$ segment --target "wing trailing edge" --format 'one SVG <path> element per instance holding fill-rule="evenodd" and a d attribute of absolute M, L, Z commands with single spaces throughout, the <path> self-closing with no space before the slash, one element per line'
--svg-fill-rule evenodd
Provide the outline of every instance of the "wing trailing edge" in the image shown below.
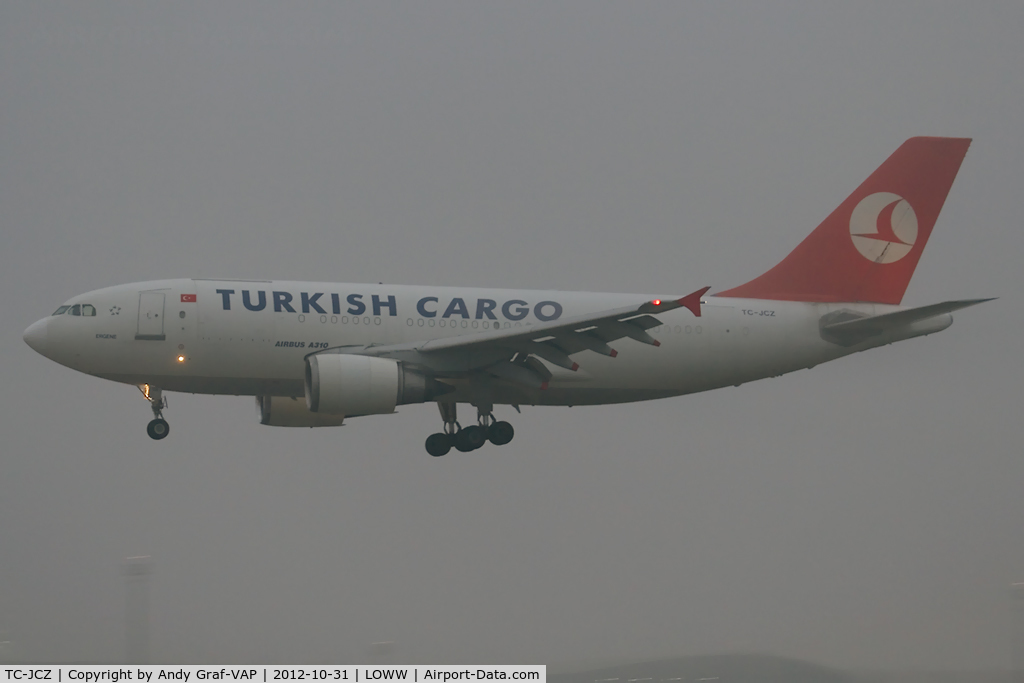
<path fill-rule="evenodd" d="M 646 331 L 663 323 L 656 315 L 686 307 L 695 317 L 701 317 L 702 298 L 711 287 L 704 287 L 678 299 L 655 299 L 631 306 L 596 312 L 526 327 L 497 330 L 389 345 L 344 349 L 329 349 L 317 353 L 349 353 L 385 357 L 408 362 L 427 370 L 437 377 L 462 376 L 469 372 L 482 371 L 534 388 L 545 389 L 552 375 L 538 359 L 574 372 L 581 366 L 571 356 L 587 350 L 612 358 L 618 357 L 618 351 L 609 344 L 625 338 L 653 346 L 661 343 Z"/>

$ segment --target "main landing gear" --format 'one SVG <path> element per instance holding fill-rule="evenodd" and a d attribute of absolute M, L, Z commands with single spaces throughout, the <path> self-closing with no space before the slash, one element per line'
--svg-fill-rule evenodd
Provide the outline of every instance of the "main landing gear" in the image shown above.
<path fill-rule="evenodd" d="M 147 433 L 151 439 L 160 440 L 166 437 L 169 432 L 169 426 L 162 414 L 162 409 L 167 407 L 167 401 L 162 395 L 161 389 L 157 387 L 153 387 L 147 384 L 139 387 L 144 396 L 150 403 L 154 418 L 147 426 Z"/>
<path fill-rule="evenodd" d="M 431 456 L 439 457 L 447 454 L 453 446 L 461 452 L 469 452 L 482 447 L 488 440 L 495 445 L 505 445 L 514 438 L 514 429 L 510 423 L 502 421 L 495 421 L 492 411 L 493 406 L 486 404 L 478 405 L 478 424 L 462 428 L 456 418 L 456 403 L 438 403 L 444 425 L 444 432 L 433 434 L 426 439 L 426 450 Z"/>

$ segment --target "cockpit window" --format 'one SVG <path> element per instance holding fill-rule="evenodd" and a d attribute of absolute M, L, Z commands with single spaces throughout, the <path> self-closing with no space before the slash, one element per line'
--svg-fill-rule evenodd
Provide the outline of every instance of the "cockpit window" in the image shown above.
<path fill-rule="evenodd" d="M 95 306 L 88 304 L 76 304 L 74 305 L 64 305 L 58 308 L 52 315 L 54 316 L 66 314 L 66 315 L 95 317 L 97 315 Z"/>

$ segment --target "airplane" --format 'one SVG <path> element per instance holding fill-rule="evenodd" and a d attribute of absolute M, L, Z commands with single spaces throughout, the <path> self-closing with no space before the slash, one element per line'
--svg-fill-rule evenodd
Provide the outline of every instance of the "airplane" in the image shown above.
<path fill-rule="evenodd" d="M 574 406 L 633 402 L 701 392 L 792 372 L 865 350 L 943 330 L 952 323 L 952 312 L 992 299 L 967 299 L 913 307 L 899 305 L 971 141 L 963 138 L 917 137 L 907 140 L 780 263 L 749 282 L 711 294 L 706 286 L 682 296 L 260 280 L 170 279 L 112 286 L 75 296 L 24 331 L 24 342 L 43 356 L 80 372 L 139 387 L 154 413 L 146 432 L 156 441 L 169 435 L 163 391 L 255 396 L 260 424 L 291 427 L 339 426 L 352 417 L 394 413 L 398 405 L 437 402 L 444 427 L 425 441 L 431 456 L 509 443 L 515 434 L 511 423 L 495 419 L 493 406 Z M 456 417 L 459 402 L 476 407 L 477 422 L 463 427 Z"/>

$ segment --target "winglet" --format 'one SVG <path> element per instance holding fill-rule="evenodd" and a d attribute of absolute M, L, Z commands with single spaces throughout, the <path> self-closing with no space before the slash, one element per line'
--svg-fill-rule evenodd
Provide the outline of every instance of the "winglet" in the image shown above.
<path fill-rule="evenodd" d="M 705 287 L 679 299 L 677 303 L 681 306 L 687 308 L 697 317 L 701 317 L 701 299 L 706 292 L 711 288 L 709 287 Z"/>

